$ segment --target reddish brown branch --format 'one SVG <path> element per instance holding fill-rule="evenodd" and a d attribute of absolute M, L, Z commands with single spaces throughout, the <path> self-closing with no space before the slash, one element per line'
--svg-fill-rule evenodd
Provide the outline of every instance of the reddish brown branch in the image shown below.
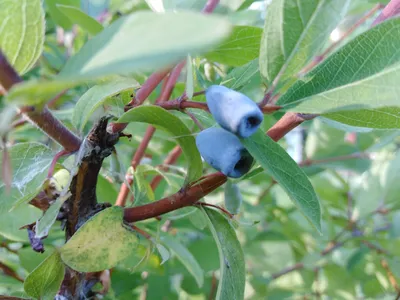
<path fill-rule="evenodd" d="M 373 25 L 379 24 L 385 20 L 386 20 L 399 14 L 400 14 L 400 0 L 391 0 L 383 10 L 381 13 L 373 23 Z"/>
<path fill-rule="evenodd" d="M 62 146 L 68 152 L 74 152 L 78 150 L 81 144 L 81 140 L 71 131 L 63 124 L 56 118 L 53 115 L 45 106 L 42 111 L 35 111 L 26 113 L 26 115 L 31 122 L 45 132 L 49 136 Z"/>
<path fill-rule="evenodd" d="M 186 189 L 184 189 L 173 195 L 162 199 L 158 201 L 144 205 L 125 209 L 124 216 L 125 221 L 130 222 L 135 222 L 147 219 L 167 213 L 186 206 L 192 205 L 209 193 L 226 182 L 227 178 L 223 174 L 218 172 L 211 175 L 199 183 Z"/>
<path fill-rule="evenodd" d="M 24 282 L 24 280 L 12 269 L 6 265 L 1 262 L 0 263 L 0 269 L 4 274 L 13 278 L 21 282 Z"/>
<path fill-rule="evenodd" d="M 138 91 L 135 98 L 131 101 L 128 105 L 136 106 L 142 104 L 147 98 L 167 75 L 170 71 L 170 69 L 166 69 L 159 72 L 154 73 L 148 77 L 148 78 Z"/>
<path fill-rule="evenodd" d="M 208 0 L 204 8 L 203 9 L 203 13 L 208 14 L 213 12 L 219 3 L 219 0 Z"/>
<path fill-rule="evenodd" d="M 166 102 L 158 103 L 157 105 L 167 110 L 183 110 L 188 108 L 192 108 L 199 109 L 206 111 L 209 111 L 207 103 L 203 102 L 189 101 L 183 101 L 180 99 L 176 99 Z M 281 109 L 281 106 L 273 105 L 268 105 L 261 108 L 264 114 L 265 113 L 271 113 Z"/>
<path fill-rule="evenodd" d="M 167 82 L 163 89 L 159 98 L 160 99 L 157 99 L 156 103 L 159 103 L 167 101 L 170 99 L 172 92 L 174 88 L 182 70 L 186 63 L 186 61 L 182 61 L 174 67 L 170 74 Z"/>
<path fill-rule="evenodd" d="M 64 95 L 68 92 L 68 89 L 66 89 L 62 91 L 51 99 L 47 104 L 48 107 L 52 109 L 56 107 L 57 105 L 57 101 Z"/>
<path fill-rule="evenodd" d="M 4 89 L 6 91 L 7 91 L 14 85 L 18 83 L 22 82 L 22 80 L 17 73 L 14 68 L 10 65 L 5 56 L 0 49 L 0 83 Z"/>
<path fill-rule="evenodd" d="M 273 139 L 274 141 L 278 141 L 279 140 L 296 127 L 305 121 L 306 120 L 299 115 L 295 113 L 288 112 L 276 123 L 267 131 L 267 135 Z"/>
<path fill-rule="evenodd" d="M 33 107 L 22 107 L 21 110 L 29 120 L 57 142 L 64 147 L 65 150 L 69 152 L 73 152 L 78 150 L 82 141 L 49 112 L 48 107 L 44 107 L 40 112 Z M 12 66 L 8 62 L 3 53 L 0 50 L 0 83 L 7 92 L 13 85 L 23 82 L 22 80 Z"/>
<path fill-rule="evenodd" d="M 181 71 L 185 64 L 183 61 L 174 68 L 163 86 L 161 93 L 156 102 L 161 102 L 165 99 L 169 99 L 171 95 L 177 81 L 179 77 Z M 145 135 L 136 152 L 135 153 L 131 162 L 131 166 L 135 169 L 140 162 L 144 155 L 146 149 L 156 129 L 152 126 L 149 126 L 146 131 Z M 128 184 L 130 186 L 133 182 L 133 178 L 128 178 L 127 181 L 128 185 L 124 182 L 121 186 L 120 191 L 117 198 L 116 205 L 121 206 L 125 206 L 129 192 Z"/>

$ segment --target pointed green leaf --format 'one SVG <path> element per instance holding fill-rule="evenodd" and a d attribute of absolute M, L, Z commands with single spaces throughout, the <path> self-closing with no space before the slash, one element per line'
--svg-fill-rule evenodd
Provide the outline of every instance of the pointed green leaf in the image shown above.
<path fill-rule="evenodd" d="M 35 233 L 35 237 L 38 238 L 42 238 L 48 235 L 49 230 L 56 220 L 58 214 L 62 206 L 62 205 L 71 195 L 69 192 L 66 196 L 61 196 L 53 203 L 50 206 L 45 212 L 43 216 L 36 222 Z"/>
<path fill-rule="evenodd" d="M 193 255 L 189 251 L 189 250 L 180 243 L 174 238 L 168 235 L 163 235 L 160 239 L 163 244 L 170 249 L 181 262 L 194 277 L 199 287 L 202 287 L 204 282 L 204 274 L 203 270 Z"/>
<path fill-rule="evenodd" d="M 28 240 L 27 234 L 25 230 L 19 230 L 19 228 L 27 224 L 35 222 L 42 212 L 34 207 L 26 205 L 24 202 L 28 201 L 35 197 L 39 191 L 45 179 L 53 157 L 53 153 L 50 148 L 42 144 L 36 143 L 19 143 L 7 149 L 11 160 L 12 176 L 12 184 L 10 193 L 7 192 L 4 182 L 0 180 L 0 234 L 11 240 L 24 241 Z M 0 160 L 0 169 L 3 168 L 2 162 L 4 161 Z M 3 155 L 3 151 L 0 151 L 0 159 Z"/>
<path fill-rule="evenodd" d="M 207 59 L 231 66 L 241 66 L 255 59 L 259 56 L 260 42 L 261 37 L 262 33 L 262 29 L 257 27 L 247 26 L 235 26 L 229 38 L 226 40 L 215 49 L 211 52 L 205 55 Z"/>
<path fill-rule="evenodd" d="M 105 76 L 113 74 L 122 74 L 159 69 L 182 59 L 189 53 L 203 52 L 211 47 L 228 35 L 231 27 L 228 21 L 221 17 L 215 16 L 206 16 L 199 13 L 188 12 L 157 14 L 149 12 L 138 12 L 121 18 L 113 23 L 99 34 L 87 42 L 78 53 L 69 60 L 60 74 L 60 78 L 91 78 Z"/>
<path fill-rule="evenodd" d="M 358 36 L 329 57 L 320 65 L 313 70 L 307 76 L 296 83 L 278 100 L 277 104 L 294 111 L 304 113 L 318 113 L 375 108 L 389 106 L 398 106 L 398 96 L 400 92 L 398 81 L 400 74 L 400 50 L 400 18 L 395 18 L 382 23 Z"/>
<path fill-rule="evenodd" d="M 0 1 L 0 50 L 4 53 L 8 60 L 15 68 L 19 74 L 23 74 L 32 68 L 42 53 L 45 33 L 45 25 L 44 14 L 41 0 L 20 0 L 16 1 Z"/>
<path fill-rule="evenodd" d="M 382 107 L 384 108 L 344 111 L 332 113 L 327 113 L 322 115 L 322 116 L 338 122 L 352 126 L 379 129 L 400 129 L 400 107 Z"/>
<path fill-rule="evenodd" d="M 227 219 L 215 210 L 203 207 L 201 207 L 208 222 L 208 225 L 216 243 L 218 248 L 220 264 L 220 275 L 217 293 L 215 300 L 222 300 L 229 299 L 234 300 L 240 300 L 244 299 L 245 278 L 245 263 L 243 250 L 239 241 L 233 228 Z"/>
<path fill-rule="evenodd" d="M 100 84 L 93 87 L 88 90 L 78 101 L 75 106 L 72 118 L 72 123 L 78 130 L 82 132 L 87 122 L 90 118 L 93 113 L 110 97 L 127 90 L 132 90 L 140 85 L 133 79 L 129 78 L 120 78 L 104 84 Z"/>
<path fill-rule="evenodd" d="M 80 0 L 45 0 L 45 3 L 48 9 L 48 12 L 50 16 L 54 22 L 56 24 L 67 30 L 71 29 L 73 24 L 72 23 L 69 18 L 60 11 L 57 6 L 60 4 L 63 5 L 73 6 L 79 8 L 80 4 Z"/>
<path fill-rule="evenodd" d="M 262 75 L 270 84 L 280 72 L 283 72 L 281 79 L 284 80 L 291 76 L 295 76 L 306 64 L 312 58 L 323 48 L 331 32 L 339 23 L 342 19 L 350 2 L 349 0 L 311 0 L 307 1 L 289 0 L 274 0 L 267 8 L 267 13 L 263 36 L 261 41 L 260 58 L 260 71 Z"/>
<path fill-rule="evenodd" d="M 64 263 L 62 262 L 58 251 L 54 251 L 51 255 L 46 258 L 40 265 L 31 272 L 25 280 L 24 285 L 24 290 L 28 295 L 37 299 L 50 300 L 54 298 L 58 291 L 61 285 L 62 281 L 64 277 Z"/>
<path fill-rule="evenodd" d="M 58 4 L 57 6 L 58 10 L 66 16 L 74 24 L 76 24 L 86 31 L 91 35 L 95 35 L 101 32 L 104 28 L 101 23 L 100 23 L 95 19 L 86 14 L 82 11 L 76 7 L 73 6 L 63 5 Z"/>
<path fill-rule="evenodd" d="M 106 209 L 100 212 L 87 221 L 71 238 L 64 246 L 60 248 L 61 259 L 69 266 L 75 270 L 82 272 L 95 272 L 112 268 L 119 262 L 123 260 L 131 254 L 135 250 L 138 243 L 138 239 L 136 233 L 126 227 L 123 223 L 123 207 L 114 206 Z"/>
<path fill-rule="evenodd" d="M 231 24 L 222 16 L 211 16 L 198 13 L 188 12 L 157 14 L 149 12 L 138 12 L 121 18 L 114 22 L 99 34 L 88 41 L 77 54 L 70 58 L 61 72 L 53 81 L 31 81 L 15 85 L 7 97 L 8 101 L 17 102 L 21 104 L 32 105 L 42 104 L 62 90 L 92 79 L 117 74 L 137 73 L 144 71 L 158 70 L 177 62 L 189 53 L 195 54 L 208 50 L 230 33 Z M 142 34 L 145 28 L 146 34 Z"/>
<path fill-rule="evenodd" d="M 259 71 L 259 59 L 255 59 L 250 62 L 242 66 L 235 68 L 227 74 L 227 75 L 223 80 L 223 85 L 229 88 L 237 90 L 241 88 L 246 85 L 254 79 L 260 76 Z"/>
<path fill-rule="evenodd" d="M 254 158 L 260 163 L 263 168 L 269 172 L 285 191 L 300 210 L 309 220 L 320 233 L 321 231 L 321 210 L 319 201 L 311 184 L 306 174 L 281 146 L 266 135 L 260 129 L 253 135 L 246 139 L 241 139 L 242 143 Z"/>
<path fill-rule="evenodd" d="M 14 85 L 9 92 L 6 97 L 7 101 L 17 105 L 41 105 L 49 101 L 53 97 L 58 94 L 61 90 L 73 87 L 74 85 L 78 84 L 78 81 L 45 81 L 33 79 L 28 81 L 27 81 Z"/>
<path fill-rule="evenodd" d="M 202 163 L 201 158 L 195 143 L 195 139 L 190 131 L 186 126 L 179 118 L 165 110 L 157 106 L 141 106 L 130 110 L 121 116 L 118 121 L 119 123 L 138 122 L 147 123 L 160 128 L 170 133 L 181 147 L 188 164 L 188 171 L 186 181 L 186 183 L 191 182 L 199 178 L 202 173 Z"/>

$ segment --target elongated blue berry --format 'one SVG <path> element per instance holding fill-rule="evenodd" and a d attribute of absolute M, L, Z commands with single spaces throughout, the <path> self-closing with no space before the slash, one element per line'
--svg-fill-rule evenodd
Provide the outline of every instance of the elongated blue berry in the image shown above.
<path fill-rule="evenodd" d="M 226 130 L 219 128 L 212 127 L 202 131 L 196 136 L 196 145 L 201 155 L 207 163 L 224 174 L 229 177 L 237 178 L 242 176 L 250 170 L 253 162 L 253 158 L 241 143 L 238 137 Z"/>
<path fill-rule="evenodd" d="M 206 98 L 209 109 L 214 118 L 221 127 L 241 137 L 245 138 L 251 136 L 256 131 L 263 120 L 263 115 L 257 104 L 246 96 L 236 91 L 230 89 L 223 86 L 213 85 L 208 88 L 206 92 Z"/>

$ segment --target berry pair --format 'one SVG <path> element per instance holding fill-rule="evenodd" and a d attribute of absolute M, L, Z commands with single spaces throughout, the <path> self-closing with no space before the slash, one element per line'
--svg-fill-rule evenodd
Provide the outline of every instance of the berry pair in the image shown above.
<path fill-rule="evenodd" d="M 196 138 L 196 144 L 201 155 L 207 163 L 224 174 L 229 177 L 237 178 L 242 176 L 250 170 L 253 162 L 253 158 L 241 143 L 238 137 L 246 138 L 254 134 L 263 120 L 263 115 L 257 104 L 243 94 L 222 86 L 215 85 L 208 88 L 206 92 L 206 98 L 209 110 L 216 121 L 222 128 L 209 128 L 199 133 Z"/>

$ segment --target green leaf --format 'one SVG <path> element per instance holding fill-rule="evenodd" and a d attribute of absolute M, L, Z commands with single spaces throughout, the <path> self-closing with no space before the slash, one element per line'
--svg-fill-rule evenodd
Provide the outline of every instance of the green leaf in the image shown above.
<path fill-rule="evenodd" d="M 238 90 L 252 81 L 255 77 L 259 76 L 259 59 L 255 59 L 250 62 L 242 66 L 235 68 L 231 71 L 228 74 L 223 80 L 223 85 L 229 88 L 233 89 Z"/>
<path fill-rule="evenodd" d="M 242 143 L 250 153 L 261 165 L 264 169 L 268 171 L 281 186 L 289 196 L 294 203 L 300 210 L 310 221 L 320 233 L 321 231 L 321 210 L 319 202 L 312 185 L 304 172 L 298 165 L 281 146 L 266 135 L 260 129 L 253 135 L 246 139 L 241 139 Z"/>
<path fill-rule="evenodd" d="M 307 62 L 323 48 L 333 29 L 339 24 L 348 8 L 349 0 L 316 0 L 306 1 L 284 0 L 274 0 L 267 8 L 267 13 L 263 36 L 261 41 L 260 58 L 260 70 L 263 77 L 271 84 L 281 71 L 281 79 L 284 80 L 292 76 L 296 76 L 298 72 L 305 66 Z"/>
<path fill-rule="evenodd" d="M 207 112 L 203 110 L 197 109 L 188 109 L 190 113 L 192 113 L 206 128 L 216 126 L 216 122 L 210 113 Z"/>
<path fill-rule="evenodd" d="M 163 245 L 158 243 L 155 241 L 154 240 L 154 244 L 157 249 L 157 250 L 160 255 L 162 259 L 160 265 L 162 265 L 170 259 L 171 255 L 169 251 Z"/>
<path fill-rule="evenodd" d="M 79 8 L 80 4 L 80 0 L 45 0 L 46 5 L 50 16 L 55 23 L 65 29 L 71 29 L 72 25 L 73 25 L 70 19 L 59 10 L 58 6 L 59 4 L 64 5 L 73 6 Z"/>
<path fill-rule="evenodd" d="M 234 214 L 238 214 L 243 200 L 242 201 L 242 196 L 239 189 L 237 185 L 235 184 L 230 180 L 228 180 L 225 185 L 225 190 L 224 188 L 225 194 L 224 201 L 226 209 L 231 213 Z"/>
<path fill-rule="evenodd" d="M 95 272 L 112 268 L 119 262 L 128 257 L 135 248 L 138 243 L 138 239 L 135 233 L 123 224 L 123 207 L 114 206 L 106 209 L 97 214 L 89 220 L 83 225 L 78 230 L 64 246 L 60 248 L 61 259 L 69 266 L 75 270 L 82 272 Z"/>
<path fill-rule="evenodd" d="M 174 253 L 175 255 L 187 269 L 192 275 L 195 279 L 199 287 L 202 287 L 204 282 L 204 274 L 203 270 L 193 255 L 189 251 L 189 250 L 180 243 L 174 238 L 168 235 L 164 235 L 160 237 L 160 241 Z"/>
<path fill-rule="evenodd" d="M 208 221 L 208 225 L 216 243 L 218 248 L 220 263 L 220 277 L 216 296 L 215 300 L 223 300 L 227 299 L 234 300 L 240 300 L 244 299 L 245 278 L 245 267 L 244 254 L 241 245 L 238 240 L 235 232 L 228 220 L 215 210 L 203 207 L 202 210 Z"/>
<path fill-rule="evenodd" d="M 400 51 L 400 18 L 395 18 L 382 23 L 363 33 L 348 43 L 309 73 L 306 78 L 301 79 L 296 83 L 278 100 L 277 104 L 294 111 L 305 113 L 318 113 L 375 108 L 382 107 L 398 106 L 399 84 L 398 86 Z"/>
<path fill-rule="evenodd" d="M 134 79 L 126 78 L 119 78 L 108 83 L 102 84 L 97 85 L 89 89 L 78 101 L 74 109 L 72 120 L 73 125 L 80 131 L 82 132 L 87 122 L 90 118 L 93 113 L 110 97 L 127 90 L 132 90 L 138 87 L 138 83 Z"/>
<path fill-rule="evenodd" d="M 123 74 L 146 71 L 157 70 L 177 62 L 189 53 L 195 54 L 207 50 L 229 34 L 231 26 L 227 20 L 222 17 L 205 15 L 199 13 L 187 12 L 159 14 L 147 12 L 137 12 L 117 20 L 99 34 L 88 41 L 76 55 L 69 59 L 62 71 L 51 81 L 29 81 L 14 86 L 6 98 L 11 101 L 21 104 L 32 105 L 42 104 L 62 90 L 95 78 L 118 74 Z M 144 27 L 147 34 L 143 34 Z"/>
<path fill-rule="evenodd" d="M 36 222 L 35 233 L 35 237 L 38 238 L 42 238 L 48 235 L 49 230 L 56 220 L 58 214 L 60 210 L 62 205 L 71 195 L 69 192 L 66 196 L 61 196 L 53 203 L 50 206 L 45 212 L 43 216 Z"/>
<path fill-rule="evenodd" d="M 61 285 L 62 281 L 64 277 L 64 265 L 57 250 L 53 254 L 48 257 L 36 268 L 32 271 L 25 280 L 24 285 L 24 290 L 28 295 L 37 299 L 49 300 L 54 298 L 58 291 Z"/>
<path fill-rule="evenodd" d="M 400 129 L 400 107 L 383 107 L 383 108 L 371 109 L 344 111 L 333 113 L 327 113 L 322 115 L 322 116 L 338 122 L 352 126 L 371 128 L 380 129 Z"/>
<path fill-rule="evenodd" d="M 121 116 L 118 121 L 119 123 L 138 122 L 147 123 L 159 127 L 173 136 L 173 137 L 181 147 L 188 164 L 188 171 L 186 181 L 186 183 L 191 182 L 199 178 L 202 174 L 202 163 L 201 158 L 196 146 L 195 139 L 190 131 L 186 126 L 179 118 L 165 110 L 157 106 L 141 106 L 130 110 Z"/>
<path fill-rule="evenodd" d="M 104 28 L 101 23 L 100 23 L 95 19 L 86 14 L 82 11 L 74 6 L 62 5 L 58 4 L 60 5 L 56 5 L 59 11 L 69 18 L 72 23 L 76 24 L 86 31 L 91 35 L 95 35 L 101 32 Z"/>
<path fill-rule="evenodd" d="M 188 12 L 157 14 L 149 12 L 137 12 L 117 20 L 99 34 L 87 42 L 78 53 L 67 62 L 60 74 L 60 78 L 66 78 L 71 79 L 100 77 L 115 74 L 124 74 L 134 72 L 155 70 L 177 62 L 189 53 L 197 53 L 207 50 L 229 34 L 230 24 L 224 18 L 216 16 L 208 16 L 198 13 Z"/>
<path fill-rule="evenodd" d="M 48 169 L 53 157 L 53 153 L 50 148 L 42 144 L 36 143 L 20 143 L 6 149 L 9 153 L 12 171 L 12 185 L 10 194 L 7 191 L 4 182 L 0 181 L 0 234 L 9 239 L 17 241 L 28 241 L 26 230 L 19 230 L 19 228 L 27 224 L 35 222 L 41 214 L 41 211 L 31 206 L 25 205 L 19 205 L 34 198 L 39 191 L 46 177 Z M 0 164 L 0 169 L 3 169 L 3 162 L 1 159 Z M 3 151 L 0 151 L 0 157 L 3 157 Z"/>
<path fill-rule="evenodd" d="M 45 33 L 45 23 L 41 0 L 20 0 L 18 1 L 0 1 L 0 48 L 10 62 L 19 74 L 23 74 L 32 68 L 42 53 Z"/>
<path fill-rule="evenodd" d="M 14 104 L 21 105 L 41 105 L 47 102 L 62 90 L 65 89 L 70 88 L 79 83 L 78 81 L 45 81 L 33 79 L 33 80 L 26 81 L 19 84 L 14 85 L 6 96 L 6 100 Z"/>
<path fill-rule="evenodd" d="M 262 33 L 262 29 L 257 27 L 245 26 L 235 26 L 229 38 L 226 40 L 215 49 L 211 52 L 205 55 L 207 59 L 231 66 L 241 66 L 255 59 L 259 56 L 260 42 L 261 37 Z"/>

